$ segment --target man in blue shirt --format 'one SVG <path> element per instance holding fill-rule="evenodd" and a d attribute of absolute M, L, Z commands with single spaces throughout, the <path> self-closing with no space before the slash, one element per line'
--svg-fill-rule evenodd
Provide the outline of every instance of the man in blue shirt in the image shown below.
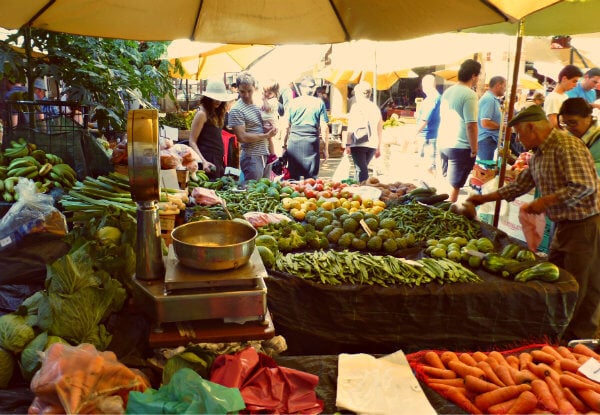
<path fill-rule="evenodd" d="M 440 120 L 440 109 L 441 95 L 438 91 L 435 84 L 435 79 L 433 75 L 425 75 L 421 80 L 422 89 L 426 96 L 419 106 L 416 116 L 416 127 L 417 125 L 416 136 L 422 143 L 420 155 L 424 159 L 426 152 L 430 163 L 428 170 L 430 172 L 434 172 L 436 168 L 437 146 L 437 139 Z"/>
<path fill-rule="evenodd" d="M 600 68 L 591 68 L 582 77 L 574 88 L 566 92 L 567 96 L 571 98 L 579 97 L 585 99 L 592 107 L 596 108 L 600 108 L 600 104 L 595 104 L 596 99 L 596 87 L 600 82 Z"/>
<path fill-rule="evenodd" d="M 493 160 L 495 151 L 498 145 L 499 132 L 502 121 L 502 109 L 500 99 L 505 94 L 506 88 L 506 79 L 501 76 L 493 76 L 489 82 L 489 88 L 479 100 L 478 109 L 478 153 L 477 155 L 480 160 Z"/>

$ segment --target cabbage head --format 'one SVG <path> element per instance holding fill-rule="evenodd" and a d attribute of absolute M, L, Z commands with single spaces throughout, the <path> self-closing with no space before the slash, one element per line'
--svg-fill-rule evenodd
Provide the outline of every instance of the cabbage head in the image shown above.
<path fill-rule="evenodd" d="M 20 353 L 35 336 L 33 328 L 28 325 L 25 317 L 11 313 L 0 316 L 0 348 L 16 353 Z"/>

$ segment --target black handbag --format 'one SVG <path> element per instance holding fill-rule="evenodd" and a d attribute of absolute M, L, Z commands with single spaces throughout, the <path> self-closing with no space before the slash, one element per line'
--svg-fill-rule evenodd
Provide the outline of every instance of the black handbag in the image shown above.
<path fill-rule="evenodd" d="M 283 169 L 287 167 L 288 160 L 287 151 L 286 151 L 277 159 L 272 163 L 271 168 L 272 172 L 279 176 L 279 175 L 283 174 Z"/>

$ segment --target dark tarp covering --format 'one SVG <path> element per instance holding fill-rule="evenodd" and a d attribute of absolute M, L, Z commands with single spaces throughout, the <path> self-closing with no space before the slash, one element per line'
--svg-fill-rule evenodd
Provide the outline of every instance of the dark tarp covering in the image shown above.
<path fill-rule="evenodd" d="M 484 350 L 501 347 L 512 347 L 526 343 L 556 339 L 563 334 L 573 313 L 579 287 L 572 275 L 562 269 L 559 281 L 552 283 L 539 282 L 517 283 L 481 270 L 477 273 L 485 280 L 480 283 L 429 284 L 417 287 L 397 286 L 344 285 L 334 286 L 320 284 L 271 270 L 267 283 L 268 304 L 277 333 L 287 339 L 289 355 L 328 355 L 342 353 L 357 353 L 386 354 L 400 350 L 409 353 L 424 349 Z M 482 224 L 484 234 L 494 241 L 497 247 L 516 241 L 491 226 Z"/>

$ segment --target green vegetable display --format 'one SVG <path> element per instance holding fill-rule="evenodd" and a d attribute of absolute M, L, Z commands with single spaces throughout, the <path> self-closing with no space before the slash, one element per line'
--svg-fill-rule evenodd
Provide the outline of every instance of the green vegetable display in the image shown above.
<path fill-rule="evenodd" d="M 276 258 L 275 269 L 302 278 L 330 285 L 349 284 L 363 284 L 387 286 L 399 284 L 418 285 L 434 282 L 441 284 L 455 282 L 480 282 L 481 278 L 467 268 L 451 260 L 427 258 L 414 261 L 407 260 L 388 255 L 382 256 L 346 251 L 322 251 L 304 252 L 306 253 L 279 254 Z"/>

